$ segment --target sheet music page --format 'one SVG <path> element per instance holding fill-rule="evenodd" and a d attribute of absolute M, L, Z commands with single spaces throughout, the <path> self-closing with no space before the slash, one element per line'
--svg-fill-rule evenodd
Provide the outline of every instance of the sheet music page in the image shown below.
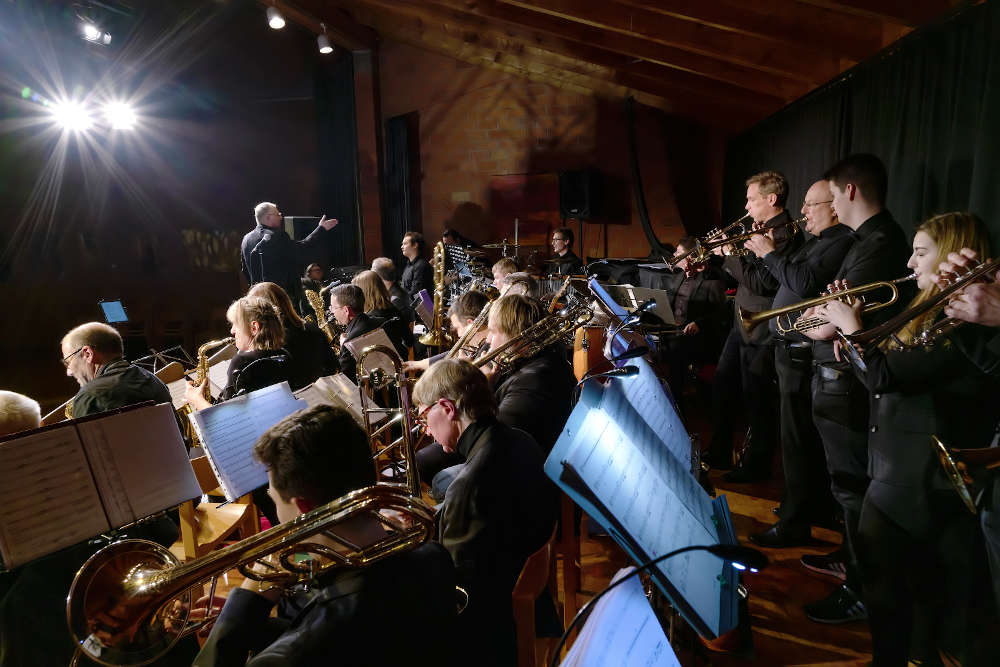
<path fill-rule="evenodd" d="M 76 429 L 71 423 L 66 426 L 27 434 L 0 444 L 0 548 L 6 568 L 11 568 L 93 537 L 111 528 L 105 513 Z"/>
<path fill-rule="evenodd" d="M 551 455 L 572 465 L 590 490 L 603 504 L 641 551 L 631 555 L 642 562 L 683 546 L 719 543 L 717 530 L 705 528 L 703 517 L 692 515 L 684 502 L 665 480 L 669 477 L 647 460 L 638 446 L 603 410 L 593 409 L 587 413 L 574 437 L 568 442 L 558 442 Z M 720 589 L 717 577 L 722 571 L 723 561 L 705 551 L 693 551 L 668 559 L 657 566 L 674 591 L 661 584 L 665 594 L 684 612 L 675 597 L 679 595 L 700 621 L 700 626 L 719 632 Z M 629 540 L 588 503 L 583 509 L 606 527 L 626 549 Z"/>
<path fill-rule="evenodd" d="M 208 372 L 208 378 L 210 386 L 210 393 L 213 398 L 217 398 L 221 393 L 228 383 L 228 371 L 230 360 L 226 359 L 218 362 L 210 366 Z"/>
<path fill-rule="evenodd" d="M 639 577 L 634 577 L 610 592 L 596 604 L 562 663 L 561 667 L 681 667 L 679 662 L 668 640 L 645 595 Z M 630 573 L 635 568 L 626 568 L 619 571 L 612 580 L 612 584 Z"/>
<path fill-rule="evenodd" d="M 166 384 L 171 397 L 171 402 L 174 408 L 175 409 L 179 409 L 187 402 L 185 398 L 185 393 L 187 385 L 187 381 L 184 377 Z"/>
<path fill-rule="evenodd" d="M 232 501 L 245 494 L 266 484 L 268 480 L 266 468 L 252 458 L 252 448 L 257 439 L 269 428 L 285 417 L 309 406 L 305 400 L 297 400 L 292 394 L 286 381 L 235 398 L 193 413 L 190 417 L 197 427 L 207 454 L 215 469 L 227 500 Z"/>
<path fill-rule="evenodd" d="M 349 411 L 360 426 L 364 427 L 364 418 L 361 411 L 360 392 L 358 386 L 342 373 L 319 378 L 313 383 L 295 392 L 295 397 L 306 401 L 311 408 L 317 405 L 329 405 L 343 408 Z M 373 414 L 369 416 L 373 424 L 379 424 L 387 418 L 384 414 Z"/>
<path fill-rule="evenodd" d="M 165 404 L 140 408 L 101 418 L 78 423 L 77 427 L 107 509 L 112 526 L 116 528 L 200 496 L 201 489 L 193 472 L 171 405 Z"/>
<path fill-rule="evenodd" d="M 379 328 L 344 343 L 357 361 L 364 349 L 370 346 L 377 345 L 386 346 L 395 353 L 395 348 L 387 336 L 383 329 Z M 377 367 L 382 369 L 390 378 L 395 371 L 393 362 L 389 355 L 380 352 L 367 355 L 365 359 L 365 372 Z"/>

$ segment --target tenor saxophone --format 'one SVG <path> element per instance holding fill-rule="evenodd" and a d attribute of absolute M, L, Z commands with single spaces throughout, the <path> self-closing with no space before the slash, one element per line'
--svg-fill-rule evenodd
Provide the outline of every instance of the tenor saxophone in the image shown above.
<path fill-rule="evenodd" d="M 325 315 L 325 309 L 322 297 L 319 293 L 313 290 L 305 290 L 306 297 L 315 315 L 316 323 L 333 347 L 339 350 L 339 345 L 338 343 L 339 335 L 335 327 Z"/>

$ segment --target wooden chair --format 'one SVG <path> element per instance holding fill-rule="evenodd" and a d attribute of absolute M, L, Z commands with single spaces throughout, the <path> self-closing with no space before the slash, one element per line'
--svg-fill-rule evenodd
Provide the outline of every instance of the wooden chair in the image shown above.
<path fill-rule="evenodd" d="M 241 538 L 245 538 L 260 531 L 256 507 L 252 500 L 251 495 L 247 494 L 236 501 L 219 507 L 211 503 L 202 503 L 196 507 L 194 501 L 187 501 L 179 507 L 180 529 L 185 560 L 190 560 L 201 556 L 215 549 L 226 539 L 238 531 Z M 206 457 L 202 456 L 191 460 L 191 464 L 204 494 L 219 494 L 217 480 Z"/>
<path fill-rule="evenodd" d="M 557 526 L 546 543 L 529 557 L 521 571 L 512 593 L 512 604 L 517 636 L 518 667 L 535 667 L 538 656 L 536 650 L 536 642 L 543 642 L 544 650 L 542 656 L 545 665 L 548 661 L 548 653 L 553 650 L 557 640 L 553 638 L 540 639 L 536 637 L 535 613 L 535 602 L 547 587 L 555 601 L 557 590 L 556 567 L 554 553 L 558 528 Z"/>
<path fill-rule="evenodd" d="M 576 519 L 576 507 L 574 503 L 565 493 L 560 493 L 560 535 L 555 547 L 556 553 L 562 558 L 562 583 L 564 596 L 563 605 L 563 621 L 574 618 L 579 609 L 578 594 L 581 588 L 582 579 L 581 564 L 581 539 L 580 527 Z"/>

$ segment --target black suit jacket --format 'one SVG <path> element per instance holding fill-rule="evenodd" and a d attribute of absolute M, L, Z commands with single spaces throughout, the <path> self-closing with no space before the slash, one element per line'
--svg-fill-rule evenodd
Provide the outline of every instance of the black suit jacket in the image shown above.
<path fill-rule="evenodd" d="M 361 312 L 346 326 L 344 342 L 346 342 L 370 332 L 381 326 L 381 321 Z M 353 381 L 357 382 L 357 361 L 347 346 L 342 344 L 340 349 L 339 360 L 340 370 Z"/>
<path fill-rule="evenodd" d="M 318 586 L 298 599 L 300 609 L 293 618 L 269 618 L 273 605 L 258 594 L 239 588 L 231 591 L 220 616 L 193 664 L 197 667 L 343 665 L 359 666 L 454 665 L 453 643 L 456 608 L 454 568 L 446 551 L 438 543 L 427 543 L 412 551 L 385 559 L 369 567 L 344 571 L 319 579 Z"/>
<path fill-rule="evenodd" d="M 476 665 L 516 665 L 515 639 L 510 596 L 521 569 L 529 556 L 548 540 L 555 525 L 558 505 L 556 488 L 543 472 L 543 455 L 536 442 L 526 433 L 486 417 L 468 426 L 457 442 L 457 451 L 466 458 L 466 464 L 448 488 L 445 501 L 440 511 L 439 539 L 455 562 L 457 583 L 469 592 L 469 605 L 459 617 L 459 631 L 454 638 L 467 660 L 474 655 Z"/>
<path fill-rule="evenodd" d="M 305 295 L 301 279 L 302 268 L 321 255 L 327 230 L 319 226 L 302 241 L 293 241 L 282 228 L 269 228 L 259 224 L 244 236 L 241 246 L 241 267 L 244 277 L 251 286 L 261 282 L 274 282 L 285 290 L 298 307 Z"/>
<path fill-rule="evenodd" d="M 305 322 L 302 328 L 293 326 L 285 327 L 285 347 L 290 357 L 289 382 L 292 390 L 297 390 L 313 382 L 320 377 L 334 374 L 339 368 L 338 360 L 325 334 L 313 322 Z"/>
<path fill-rule="evenodd" d="M 498 407 L 497 418 L 509 426 L 523 430 L 532 436 L 546 455 L 551 451 L 572 409 L 571 400 L 576 383 L 576 379 L 561 347 L 557 345 L 547 348 L 537 355 L 518 364 L 513 372 L 500 382 L 495 391 Z"/>

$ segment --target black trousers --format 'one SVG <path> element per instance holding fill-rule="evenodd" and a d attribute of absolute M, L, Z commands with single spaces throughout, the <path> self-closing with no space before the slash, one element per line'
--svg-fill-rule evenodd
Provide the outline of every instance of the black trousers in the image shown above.
<path fill-rule="evenodd" d="M 815 364 L 812 381 L 813 413 L 814 422 L 822 440 L 833 495 L 844 511 L 847 560 L 847 586 L 856 593 L 861 594 L 860 580 L 857 569 L 856 546 L 861 508 L 869 480 L 867 475 L 869 402 L 867 389 L 856 378 L 846 362 Z"/>
<path fill-rule="evenodd" d="M 785 493 L 779 513 L 782 521 L 791 524 L 806 525 L 831 517 L 835 504 L 830 489 L 830 481 L 822 442 L 814 421 L 812 411 L 812 365 L 811 350 L 808 344 L 796 347 L 777 340 L 775 347 L 775 366 L 778 380 L 780 437 L 785 485 Z"/>
<path fill-rule="evenodd" d="M 877 666 L 905 666 L 911 658 L 937 665 L 939 649 L 961 659 L 963 665 L 997 664 L 992 641 L 984 641 L 988 635 L 986 630 L 993 615 L 990 591 L 982 583 L 985 577 L 986 565 L 976 519 L 950 492 L 943 492 L 939 502 L 931 502 L 933 534 L 920 537 L 911 535 L 869 501 L 865 500 L 860 517 L 857 548 L 865 602 L 868 613 L 873 645 L 873 664 Z"/>
<path fill-rule="evenodd" d="M 753 345 L 744 343 L 741 334 L 734 326 L 728 335 L 719 358 L 713 384 L 713 416 L 715 427 L 708 449 L 710 458 L 724 459 L 731 456 L 735 418 L 735 407 L 742 402 L 753 434 L 752 443 L 743 461 L 743 468 L 762 474 L 770 474 L 776 443 L 776 400 L 773 344 Z"/>

